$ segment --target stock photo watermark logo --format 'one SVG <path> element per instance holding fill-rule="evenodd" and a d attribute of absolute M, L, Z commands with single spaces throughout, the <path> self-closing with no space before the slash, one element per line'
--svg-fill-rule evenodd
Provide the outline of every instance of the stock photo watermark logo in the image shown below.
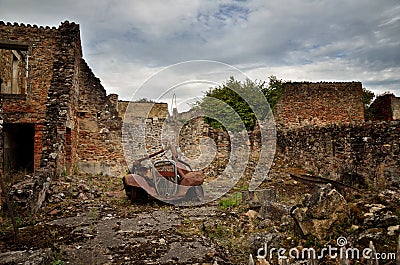
<path fill-rule="evenodd" d="M 306 259 L 320 260 L 324 258 L 346 260 L 358 260 L 362 259 L 369 260 L 396 260 L 396 253 L 394 252 L 380 253 L 375 251 L 374 247 L 360 248 L 347 246 L 348 242 L 346 238 L 341 236 L 336 239 L 336 246 L 329 245 L 319 250 L 312 248 L 297 248 L 297 247 L 289 249 L 285 248 L 279 248 L 269 247 L 266 242 L 257 252 L 257 259 L 272 260 L 276 258 L 279 260 L 284 260 L 288 259 L 295 260 L 308 260 Z"/>
<path fill-rule="evenodd" d="M 200 172 L 218 158 L 217 142 L 203 133 L 200 129 L 195 133 L 187 127 L 201 127 L 201 121 L 205 118 L 214 120 L 222 125 L 229 137 L 229 154 L 228 161 L 218 175 L 214 175 L 209 178 L 205 178 L 202 185 L 205 195 L 203 199 L 195 204 L 203 204 L 217 199 L 228 192 L 243 176 L 246 168 L 249 164 L 251 152 L 250 141 L 245 124 L 238 113 L 226 102 L 217 98 L 205 96 L 205 92 L 211 88 L 221 87 L 231 77 L 243 81 L 251 79 L 235 67 L 216 61 L 197 60 L 184 62 L 172 65 L 156 73 L 143 83 L 132 95 L 132 99 L 126 108 L 123 121 L 122 138 L 125 158 L 128 166 L 138 166 L 138 161 L 149 168 L 154 168 L 154 160 L 146 159 L 158 150 L 171 149 L 160 154 L 163 158 L 180 157 L 176 160 L 177 172 L 182 164 L 190 165 L 195 172 Z M 243 100 L 250 108 L 258 124 L 260 136 L 257 161 L 251 161 L 254 171 L 248 184 L 249 190 L 255 190 L 264 180 L 270 168 L 274 157 L 276 145 L 276 130 L 274 118 L 266 98 L 258 88 L 248 88 L 244 89 L 233 86 L 229 88 Z M 157 193 L 155 197 L 166 202 L 176 204 L 172 196 L 182 194 L 182 190 L 187 190 L 187 186 L 175 182 L 167 192 L 160 194 L 160 189 L 151 189 L 149 182 L 137 178 L 136 182 L 150 194 Z M 168 104 L 168 114 L 161 110 L 163 102 Z M 197 150 L 199 154 L 193 158 L 190 153 L 191 148 Z M 239 129 L 235 131 L 229 131 L 233 124 Z M 133 101 L 144 98 L 139 102 Z"/>

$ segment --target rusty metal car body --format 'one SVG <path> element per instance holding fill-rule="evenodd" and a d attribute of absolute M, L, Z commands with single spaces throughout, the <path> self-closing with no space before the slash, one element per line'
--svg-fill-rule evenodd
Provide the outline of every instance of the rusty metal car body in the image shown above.
<path fill-rule="evenodd" d="M 140 159 L 134 162 L 129 174 L 123 177 L 123 183 L 126 194 L 132 202 L 139 201 L 145 201 L 154 198 L 164 201 L 170 202 L 175 201 L 201 201 L 204 197 L 204 192 L 202 186 L 204 179 L 203 175 L 200 172 L 192 171 L 190 165 L 179 159 L 176 150 L 169 148 L 159 151 L 145 158 Z M 150 167 L 142 166 L 142 162 L 164 152 L 168 149 L 172 151 L 172 159 L 164 159 L 153 162 Z"/>

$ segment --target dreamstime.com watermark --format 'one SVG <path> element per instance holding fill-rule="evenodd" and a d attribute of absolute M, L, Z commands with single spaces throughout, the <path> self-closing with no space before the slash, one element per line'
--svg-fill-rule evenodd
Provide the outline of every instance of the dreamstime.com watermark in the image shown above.
<path fill-rule="evenodd" d="M 293 248 L 289 249 L 283 248 L 275 248 L 273 247 L 269 248 L 266 242 L 263 247 L 259 248 L 257 252 L 257 259 L 266 259 L 273 260 L 275 257 L 279 260 L 289 259 L 298 260 L 304 260 L 309 259 L 320 260 L 326 258 L 335 259 L 340 258 L 338 259 L 357 260 L 364 259 L 368 260 L 372 259 L 377 260 L 396 260 L 396 252 L 380 253 L 375 251 L 371 248 L 363 248 L 363 249 L 352 247 L 345 247 L 348 243 L 346 237 L 338 237 L 337 240 L 337 246 L 333 246 L 329 245 L 319 250 L 311 247 L 309 248 Z"/>

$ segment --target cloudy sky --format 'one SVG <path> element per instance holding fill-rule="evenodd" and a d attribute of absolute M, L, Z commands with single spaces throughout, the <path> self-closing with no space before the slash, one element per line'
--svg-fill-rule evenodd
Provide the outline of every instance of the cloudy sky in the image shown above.
<path fill-rule="evenodd" d="M 166 88 L 159 80 L 150 84 L 148 80 L 158 75 L 161 70 L 171 65 L 192 60 L 209 60 L 223 63 L 236 68 L 253 79 L 268 80 L 268 76 L 275 75 L 282 80 L 303 81 L 361 81 L 365 87 L 379 94 L 389 90 L 400 96 L 400 0 L 249 0 L 225 1 L 203 0 L 156 0 L 150 1 L 126 0 L 66 0 L 62 1 L 46 0 L 37 1 L 27 0 L 0 0 L 0 20 L 8 22 L 19 22 L 42 25 L 57 26 L 64 20 L 73 21 L 80 24 L 84 57 L 109 93 L 118 93 L 122 99 L 144 96 L 157 99 Z M 185 93 L 191 96 L 200 96 L 212 83 L 204 82 L 191 87 L 182 86 L 176 94 L 180 101 Z M 195 71 L 190 67 L 181 67 L 176 71 L 172 70 L 163 78 L 170 78 L 168 86 L 179 76 L 199 77 L 188 71 Z M 218 77 L 222 81 L 229 77 L 230 72 Z"/>

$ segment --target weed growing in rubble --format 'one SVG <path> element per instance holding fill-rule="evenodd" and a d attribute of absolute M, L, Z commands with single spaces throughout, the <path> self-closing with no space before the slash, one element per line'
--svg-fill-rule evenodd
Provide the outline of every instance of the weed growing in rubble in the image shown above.
<path fill-rule="evenodd" d="M 97 208 L 93 208 L 89 211 L 88 215 L 91 220 L 90 225 L 90 227 L 92 231 L 94 230 L 94 226 L 97 222 L 99 219 L 99 213 Z"/>
<path fill-rule="evenodd" d="M 68 174 L 66 169 L 64 168 L 61 173 L 61 176 L 65 178 Z"/>
<path fill-rule="evenodd" d="M 63 261 L 58 259 L 59 260 L 55 260 L 51 262 L 51 265 L 62 265 L 65 263 Z"/>
<path fill-rule="evenodd" d="M 227 198 L 220 199 L 219 204 L 221 209 L 224 210 L 234 207 L 235 207 L 239 206 L 242 200 L 242 193 L 234 193 L 230 195 L 229 194 Z"/>
<path fill-rule="evenodd" d="M 63 265 L 64 263 L 65 262 L 61 260 L 61 256 L 62 256 L 60 252 L 56 251 L 53 251 L 52 254 L 52 260 L 50 264 L 53 265 Z"/>
<path fill-rule="evenodd" d="M 79 176 L 80 171 L 79 173 L 79 168 L 76 164 L 73 169 L 73 174 L 77 176 L 78 174 Z"/>
<path fill-rule="evenodd" d="M 99 217 L 99 213 L 97 208 L 92 208 L 89 212 L 89 216 L 92 220 L 93 218 L 93 221 L 97 221 Z"/>
<path fill-rule="evenodd" d="M 124 206 L 128 206 L 130 203 L 129 199 L 126 197 L 121 197 L 123 198 L 119 198 L 117 202 L 119 204 L 117 205 Z"/>

